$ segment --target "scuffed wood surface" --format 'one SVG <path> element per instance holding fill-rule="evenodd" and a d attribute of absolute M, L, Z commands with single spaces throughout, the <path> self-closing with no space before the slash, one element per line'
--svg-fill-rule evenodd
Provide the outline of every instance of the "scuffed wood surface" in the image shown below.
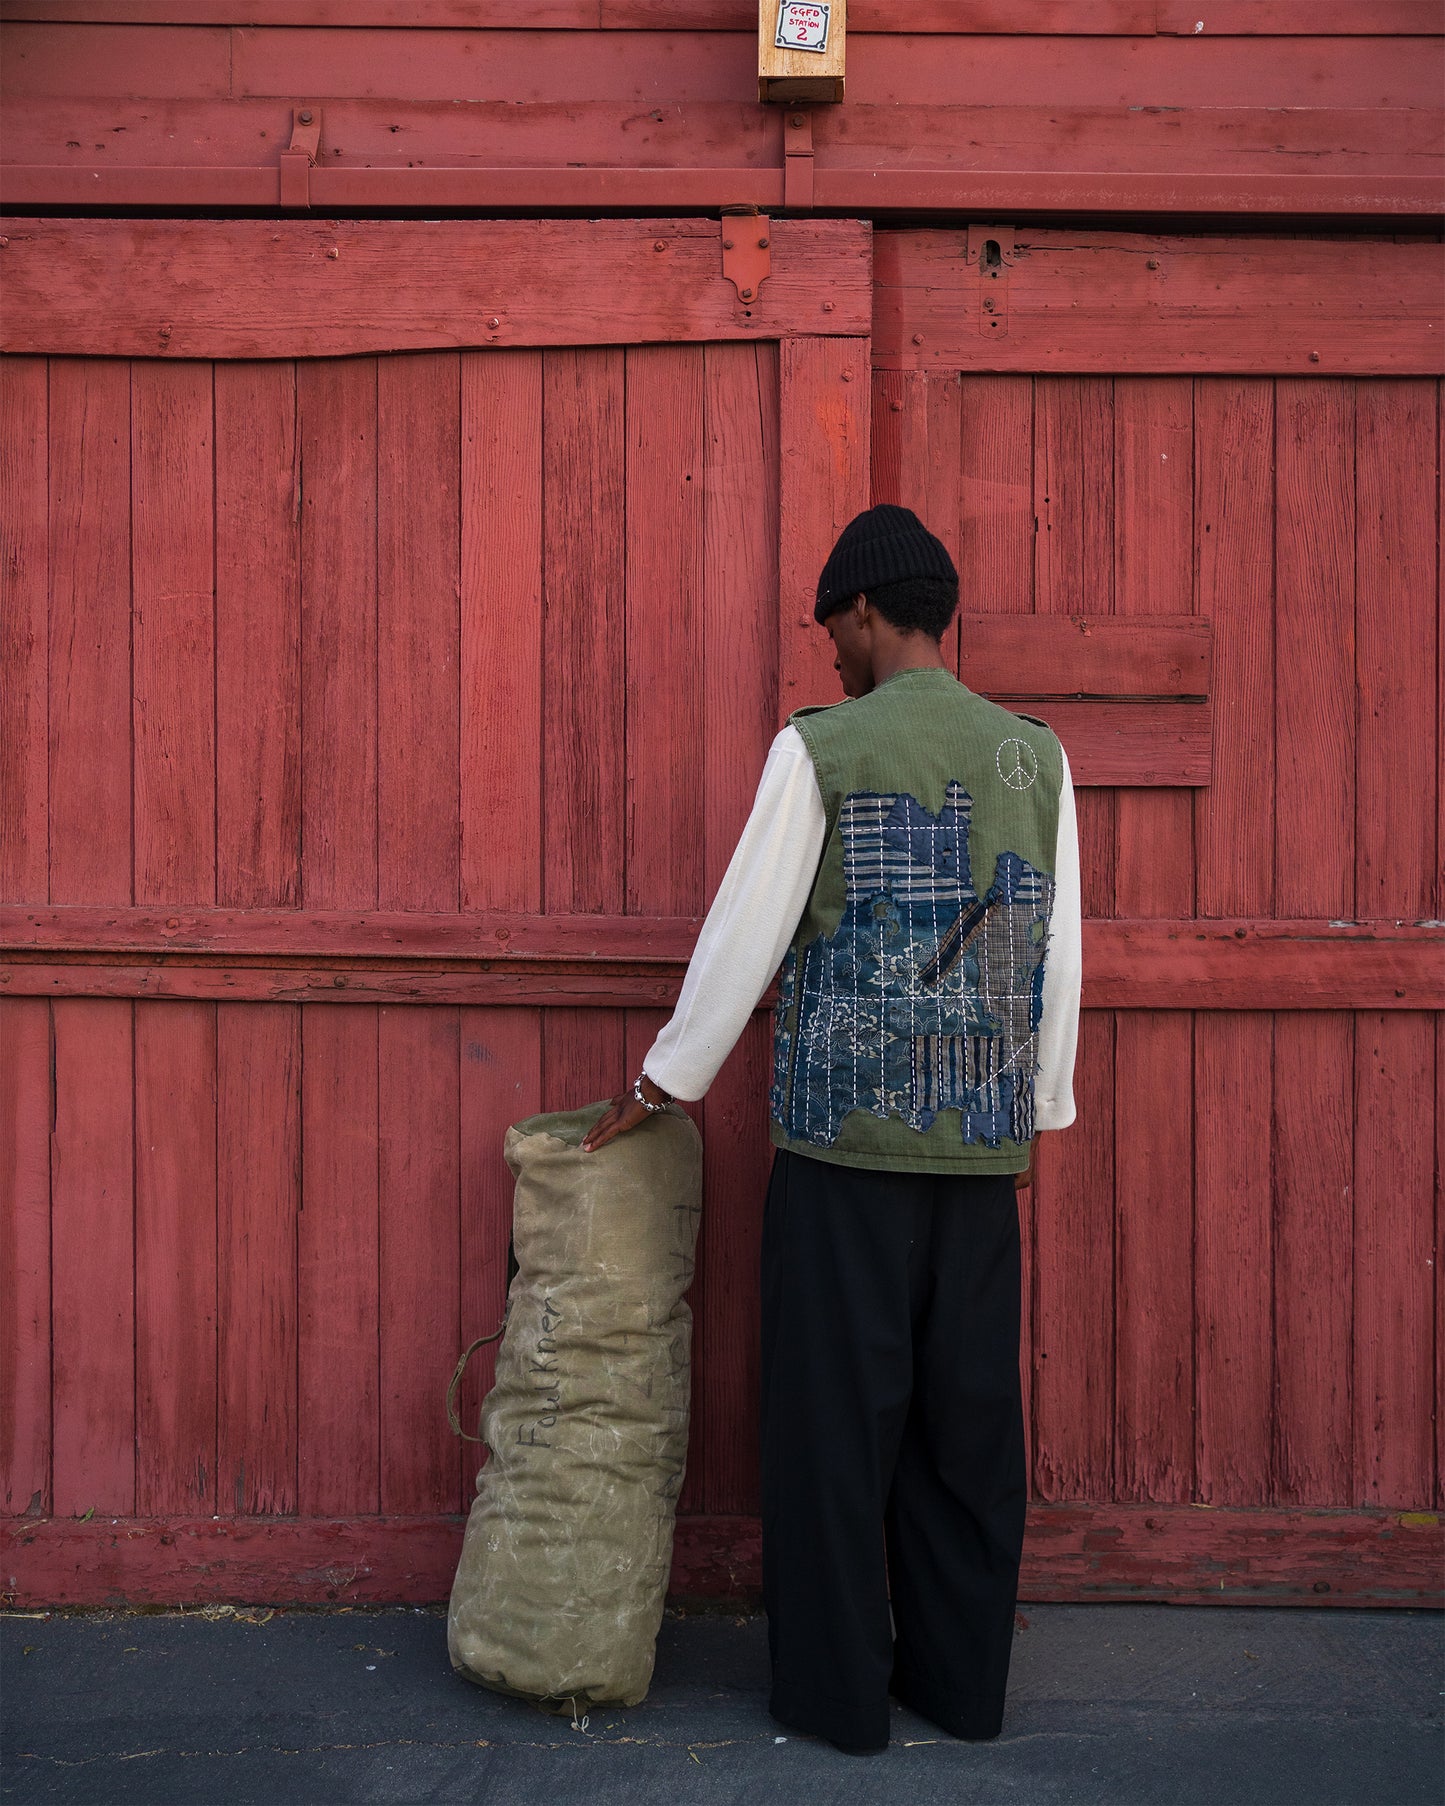
<path fill-rule="evenodd" d="M 704 219 L 600 220 L 56 220 L 11 218 L 0 223 L 6 304 L 0 347 L 9 352 L 145 358 L 293 359 L 474 346 L 580 346 L 686 340 L 773 339 L 805 331 L 864 336 L 870 330 L 869 227 L 865 222 L 777 220 L 770 226 L 772 272 L 747 307 L 722 273 L 721 225 Z"/>

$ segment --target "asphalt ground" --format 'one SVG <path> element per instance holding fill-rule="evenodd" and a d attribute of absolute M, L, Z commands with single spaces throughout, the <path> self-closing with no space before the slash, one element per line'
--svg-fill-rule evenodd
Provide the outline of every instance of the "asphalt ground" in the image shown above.
<path fill-rule="evenodd" d="M 449 1670 L 441 1609 L 423 1609 L 6 1615 L 0 1622 L 0 1793 L 6 1801 L 156 1806 L 360 1806 L 364 1803 L 464 1802 L 472 1806 L 640 1806 L 735 1802 L 742 1806 L 1014 1806 L 1440 1806 L 1444 1774 L 1442 1616 L 1424 1611 L 1024 1605 L 1017 1624 L 1004 1733 L 989 1744 L 963 1744 L 898 1706 L 888 1751 L 861 1759 L 785 1730 L 766 1713 L 766 1627 L 763 1618 L 669 1613 L 662 1630 L 652 1692 L 639 1708 L 591 1712 L 584 1726 L 470 1686 Z"/>

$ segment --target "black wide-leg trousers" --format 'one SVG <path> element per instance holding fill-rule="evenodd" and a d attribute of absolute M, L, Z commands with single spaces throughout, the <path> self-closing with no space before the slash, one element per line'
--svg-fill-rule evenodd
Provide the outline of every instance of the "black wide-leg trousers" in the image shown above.
<path fill-rule="evenodd" d="M 1017 1201 L 1013 1175 L 940 1175 L 852 1168 L 776 1149 L 766 1200 L 762 1245 L 761 1478 L 764 1601 L 768 1617 L 773 1715 L 797 1729 L 866 1748 L 888 1742 L 889 1693 L 959 1737 L 991 1737 L 1002 1727 L 1027 1497 L 1019 1374 L 1020 1259 Z"/>

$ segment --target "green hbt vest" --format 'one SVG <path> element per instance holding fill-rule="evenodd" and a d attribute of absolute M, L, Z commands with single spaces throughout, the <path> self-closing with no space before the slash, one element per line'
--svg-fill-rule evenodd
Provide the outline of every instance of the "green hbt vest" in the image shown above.
<path fill-rule="evenodd" d="M 1027 1167 L 1032 1134 L 1036 1035 L 1040 1020 L 1063 766 L 1061 745 L 1046 723 L 1005 709 L 968 689 L 944 668 L 901 670 L 863 697 L 790 715 L 813 760 L 826 813 L 826 840 L 810 896 L 779 973 L 769 1127 L 774 1144 L 805 1155 L 855 1167 L 943 1172 L 1013 1173 Z"/>

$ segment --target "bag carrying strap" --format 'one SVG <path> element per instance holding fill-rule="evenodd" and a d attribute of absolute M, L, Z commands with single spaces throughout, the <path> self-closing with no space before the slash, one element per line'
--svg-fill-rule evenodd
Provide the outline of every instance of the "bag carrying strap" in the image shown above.
<path fill-rule="evenodd" d="M 478 1338 L 469 1345 L 460 1358 L 447 1389 L 446 1398 L 447 1416 L 453 1433 L 465 1440 L 481 1443 L 485 1439 L 480 1435 L 473 1436 L 462 1429 L 456 1409 L 456 1395 L 471 1357 L 480 1348 L 499 1339 L 505 1331 L 510 1306 L 510 1300 L 496 1332 Z"/>

